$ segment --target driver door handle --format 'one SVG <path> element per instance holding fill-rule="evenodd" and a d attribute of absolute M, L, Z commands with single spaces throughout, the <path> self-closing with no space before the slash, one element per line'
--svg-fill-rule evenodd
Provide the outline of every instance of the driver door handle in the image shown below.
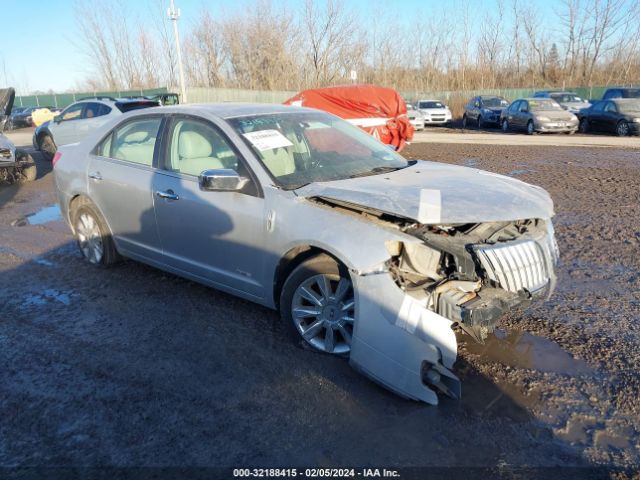
<path fill-rule="evenodd" d="M 179 200 L 179 195 L 175 194 L 170 188 L 169 190 L 163 191 L 157 191 L 155 192 L 157 197 L 172 200 Z"/>

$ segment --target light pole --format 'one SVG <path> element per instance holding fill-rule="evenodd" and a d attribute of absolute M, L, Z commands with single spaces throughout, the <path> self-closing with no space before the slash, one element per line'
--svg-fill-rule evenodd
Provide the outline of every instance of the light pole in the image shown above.
<path fill-rule="evenodd" d="M 169 18 L 173 23 L 174 37 L 175 37 L 179 74 L 180 80 L 180 84 L 182 99 L 182 103 L 187 103 L 187 99 L 182 59 L 180 42 L 177 22 L 180 15 L 180 10 L 175 8 L 174 0 L 170 0 L 170 6 L 167 12 Z"/>

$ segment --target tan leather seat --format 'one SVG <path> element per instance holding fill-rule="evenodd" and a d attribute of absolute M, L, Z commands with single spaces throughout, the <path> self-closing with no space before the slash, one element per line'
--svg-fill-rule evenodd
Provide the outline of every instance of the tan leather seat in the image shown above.
<path fill-rule="evenodd" d="M 153 154 L 155 143 L 155 138 L 151 137 L 147 131 L 140 131 L 131 133 L 125 136 L 120 144 L 116 148 L 114 154 L 115 158 L 132 162 L 144 165 L 151 166 L 153 161 Z"/>
<path fill-rule="evenodd" d="M 213 154 L 213 147 L 209 139 L 199 132 L 191 130 L 180 131 L 178 138 L 178 165 L 172 165 L 173 169 L 182 173 L 196 176 L 209 169 L 220 169 L 225 168 L 224 164 L 216 157 Z"/>

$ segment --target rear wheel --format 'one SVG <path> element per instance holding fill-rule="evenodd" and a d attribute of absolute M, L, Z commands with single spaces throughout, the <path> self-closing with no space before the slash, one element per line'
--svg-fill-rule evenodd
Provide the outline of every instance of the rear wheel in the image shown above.
<path fill-rule="evenodd" d="M 46 160 L 52 161 L 55 154 L 57 150 L 57 148 L 50 135 L 46 134 L 41 136 L 39 143 L 39 148 L 43 155 Z"/>
<path fill-rule="evenodd" d="M 106 266 L 111 265 L 118 262 L 121 258 L 116 249 L 110 232 L 106 222 L 95 206 L 87 202 L 85 202 L 73 209 L 71 217 L 73 221 L 74 231 L 79 249 L 82 255 L 89 263 Z"/>
<path fill-rule="evenodd" d="M 323 254 L 305 261 L 294 270 L 283 285 L 280 301 L 280 310 L 282 318 L 290 325 L 294 334 L 315 349 L 325 353 L 347 356 L 350 352 L 354 325 L 355 311 L 354 290 L 348 270 L 331 257 Z"/>
<path fill-rule="evenodd" d="M 616 134 L 621 137 L 624 136 L 628 136 L 630 131 L 629 126 L 627 122 L 623 120 L 622 120 L 617 124 L 616 129 Z"/>
<path fill-rule="evenodd" d="M 509 127 L 508 120 L 506 119 L 504 119 L 502 123 L 502 128 L 503 132 L 507 133 L 509 131 Z"/>
<path fill-rule="evenodd" d="M 529 120 L 527 124 L 527 126 L 526 131 L 528 135 L 533 135 L 535 132 L 534 124 L 533 121 Z"/>

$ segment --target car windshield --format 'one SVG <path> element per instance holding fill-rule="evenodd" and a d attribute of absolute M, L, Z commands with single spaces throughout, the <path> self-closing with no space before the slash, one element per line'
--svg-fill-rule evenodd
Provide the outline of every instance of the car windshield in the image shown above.
<path fill-rule="evenodd" d="M 237 117 L 227 121 L 254 151 L 280 187 L 287 189 L 295 189 L 310 183 L 328 181 L 379 174 L 407 167 L 410 163 L 390 148 L 358 128 L 341 119 L 323 112 L 290 112 L 284 113 Z"/>
<path fill-rule="evenodd" d="M 616 102 L 618 109 L 621 113 L 630 114 L 640 114 L 640 100 L 628 100 L 624 101 Z"/>
<path fill-rule="evenodd" d="M 432 101 L 428 101 L 424 102 L 420 102 L 419 104 L 419 108 L 424 109 L 438 109 L 445 108 L 444 104 L 440 102 Z"/>
<path fill-rule="evenodd" d="M 562 108 L 555 100 L 549 100 L 538 99 L 534 100 L 529 100 L 529 107 L 531 111 L 543 111 L 558 110 L 562 110 Z"/>
<path fill-rule="evenodd" d="M 578 96 L 574 94 L 552 94 L 551 96 L 556 102 L 563 103 L 578 102 L 582 102 L 583 100 Z"/>
<path fill-rule="evenodd" d="M 482 100 L 483 106 L 490 108 L 501 107 L 507 106 L 508 102 L 504 99 L 499 97 L 483 97 Z"/>

